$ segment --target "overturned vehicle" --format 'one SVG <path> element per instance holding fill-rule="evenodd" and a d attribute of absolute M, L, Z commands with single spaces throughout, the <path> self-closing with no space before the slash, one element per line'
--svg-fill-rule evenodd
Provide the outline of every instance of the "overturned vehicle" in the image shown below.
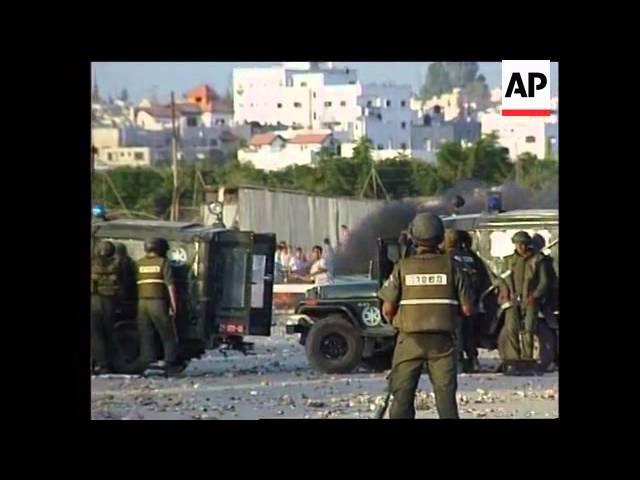
<path fill-rule="evenodd" d="M 309 290 L 305 299 L 298 306 L 287 327 L 287 333 L 300 333 L 300 341 L 305 347 L 308 360 L 313 368 L 328 373 L 347 373 L 362 365 L 375 369 L 385 369 L 390 367 L 393 350 L 394 330 L 382 315 L 380 301 L 377 297 L 377 291 L 392 271 L 395 263 L 411 250 L 397 238 L 380 238 L 378 242 L 377 279 L 317 286 Z M 475 317 L 474 332 L 477 347 L 489 350 L 498 350 L 502 359 L 506 338 L 504 324 L 505 310 L 498 305 L 497 298 L 498 277 L 506 274 L 505 258 L 515 250 L 510 238 L 518 231 L 525 230 L 531 235 L 538 234 L 544 238 L 547 246 L 543 252 L 552 257 L 555 274 L 559 275 L 559 242 L 558 209 L 552 210 L 516 210 L 508 212 L 446 216 L 442 218 L 446 228 L 467 231 L 473 239 L 472 248 L 484 262 L 494 281 L 494 286 L 485 292 L 480 303 L 480 314 Z M 558 293 L 557 289 L 550 294 L 553 304 L 540 313 L 534 344 L 534 358 L 542 372 L 559 363 L 559 320 Z"/>
<path fill-rule="evenodd" d="M 92 251 L 103 240 L 124 244 L 131 258 L 137 260 L 144 255 L 144 242 L 151 237 L 165 238 L 169 245 L 167 256 L 174 277 L 178 305 L 175 323 L 179 344 L 179 358 L 183 366 L 209 349 L 219 348 L 240 350 L 246 353 L 253 345 L 244 340 L 245 335 L 269 336 L 271 331 L 271 310 L 272 306 L 275 235 L 226 229 L 222 224 L 210 226 L 193 223 L 139 220 L 114 220 L 94 219 L 92 226 Z M 120 354 L 112 370 L 121 373 L 137 373 L 141 366 L 136 364 L 139 351 L 139 339 L 136 321 L 136 300 L 130 297 L 117 312 L 115 328 L 116 341 Z M 162 344 L 157 338 L 156 357 L 161 358 Z"/>

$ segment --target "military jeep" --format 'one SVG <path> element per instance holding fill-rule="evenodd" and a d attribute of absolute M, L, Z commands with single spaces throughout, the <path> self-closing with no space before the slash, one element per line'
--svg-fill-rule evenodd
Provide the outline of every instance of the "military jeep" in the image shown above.
<path fill-rule="evenodd" d="M 311 288 L 288 322 L 287 333 L 300 333 L 300 343 L 304 345 L 309 363 L 317 370 L 328 373 L 348 373 L 361 364 L 375 370 L 389 369 L 393 348 L 394 331 L 381 314 L 381 307 L 377 292 L 392 270 L 395 263 L 412 249 L 401 246 L 397 237 L 378 239 L 378 256 L 375 260 L 377 279 L 364 279 L 359 282 L 344 282 Z M 556 274 L 559 273 L 558 210 L 521 210 L 501 213 L 483 213 L 442 217 L 446 228 L 469 231 L 473 239 L 472 249 L 482 258 L 494 278 L 504 273 L 504 257 L 512 253 L 514 248 L 510 238 L 518 229 L 541 234 L 550 246 Z M 481 314 L 476 317 L 475 332 L 478 348 L 501 351 L 505 341 L 503 330 L 504 311 L 499 308 L 495 289 L 485 293 L 481 303 Z M 558 331 L 559 311 L 557 305 L 558 293 L 554 292 L 555 305 L 544 315 L 540 315 L 534 353 L 541 369 L 547 369 L 553 362 L 559 366 Z"/>
<path fill-rule="evenodd" d="M 137 260 L 144 255 L 144 241 L 156 237 L 167 239 L 169 246 L 167 256 L 174 274 L 178 305 L 175 321 L 179 344 L 179 356 L 183 364 L 203 354 L 206 349 L 222 348 L 240 350 L 247 353 L 253 345 L 244 341 L 245 335 L 270 336 L 271 328 L 275 235 L 225 229 L 224 225 L 206 226 L 202 224 L 128 219 L 124 220 L 94 220 L 92 227 L 92 250 L 102 240 L 124 243 L 132 260 Z M 138 355 L 139 341 L 136 323 L 136 302 L 131 300 L 121 306 L 116 318 L 116 339 L 124 356 L 114 370 L 123 373 L 132 373 L 140 367 L 134 363 Z"/>

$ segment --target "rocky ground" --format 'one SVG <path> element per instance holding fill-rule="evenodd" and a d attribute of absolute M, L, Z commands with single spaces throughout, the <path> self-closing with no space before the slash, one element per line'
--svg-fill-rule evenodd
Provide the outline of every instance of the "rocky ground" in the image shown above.
<path fill-rule="evenodd" d="M 203 420 L 289 418 L 369 418 L 382 396 L 386 384 L 385 373 L 371 373 L 364 370 L 345 375 L 328 375 L 315 372 L 308 367 L 302 346 L 297 343 L 297 335 L 286 336 L 275 326 L 273 337 L 247 338 L 255 343 L 255 355 L 245 356 L 239 352 L 230 352 L 226 357 L 214 350 L 202 358 L 193 361 L 180 377 L 174 378 L 109 375 L 92 377 L 92 419 L 156 419 Z M 558 418 L 558 375 L 555 371 L 540 377 L 508 377 L 493 373 L 463 374 L 459 376 L 458 400 L 461 418 Z M 417 418 L 437 418 L 430 382 L 425 374 L 421 380 L 416 402 Z M 497 365 L 496 353 L 482 351 L 481 364 L 488 372 Z"/>

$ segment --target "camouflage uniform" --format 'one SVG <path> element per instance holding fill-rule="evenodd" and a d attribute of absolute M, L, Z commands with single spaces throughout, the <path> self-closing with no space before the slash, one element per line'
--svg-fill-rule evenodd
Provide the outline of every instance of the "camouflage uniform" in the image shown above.
<path fill-rule="evenodd" d="M 505 258 L 507 267 L 512 272 L 509 276 L 501 281 L 508 294 L 511 305 L 505 312 L 506 345 L 504 351 L 504 360 L 533 360 L 533 341 L 537 328 L 537 316 L 539 311 L 541 299 L 545 297 L 548 289 L 548 279 L 546 269 L 542 267 L 544 260 L 541 254 L 529 249 L 526 254 L 522 255 L 516 252 Z M 519 234 L 524 232 L 518 232 L 514 238 Z"/>

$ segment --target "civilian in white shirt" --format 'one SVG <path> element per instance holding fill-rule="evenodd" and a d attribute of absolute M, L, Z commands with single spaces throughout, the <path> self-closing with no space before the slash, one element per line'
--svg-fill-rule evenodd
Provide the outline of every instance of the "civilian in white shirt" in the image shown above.
<path fill-rule="evenodd" d="M 313 262 L 310 271 L 310 276 L 316 285 L 320 285 L 333 283 L 333 275 L 328 266 L 325 258 L 323 258 L 323 250 L 321 246 L 315 245 L 312 250 L 312 260 Z"/>

